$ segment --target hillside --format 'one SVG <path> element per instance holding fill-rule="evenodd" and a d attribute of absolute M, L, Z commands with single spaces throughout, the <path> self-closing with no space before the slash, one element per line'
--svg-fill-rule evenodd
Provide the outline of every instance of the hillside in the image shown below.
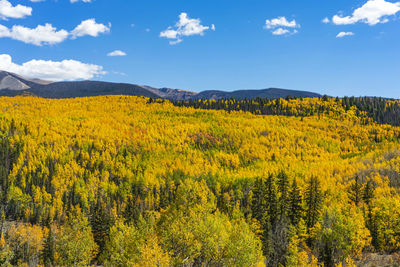
<path fill-rule="evenodd" d="M 34 95 L 46 98 L 66 98 L 85 97 L 90 96 L 113 95 L 127 95 L 136 96 L 155 97 L 159 97 L 157 94 L 143 87 L 129 84 L 122 84 L 101 82 L 91 81 L 81 81 L 77 82 L 62 82 L 52 83 L 46 86 L 36 86 L 28 91 Z"/>
<path fill-rule="evenodd" d="M 0 162 L 1 208 L 6 235 L 2 239 L 0 246 L 7 261 L 16 265 L 18 255 L 25 255 L 21 262 L 50 262 L 56 265 L 84 264 L 117 265 L 123 262 L 130 265 L 180 266 L 182 262 L 212 265 L 220 263 L 224 266 L 254 266 L 264 261 L 269 265 L 308 266 L 318 261 L 326 266 L 355 261 L 361 262 L 365 252 L 391 253 L 400 249 L 399 225 L 400 147 L 399 142 L 400 128 L 387 125 L 379 125 L 358 115 L 354 108 L 347 110 L 333 98 L 325 101 L 317 99 L 289 100 L 292 116 L 257 115 L 242 111 L 232 112 L 177 107 L 167 101 L 127 96 L 103 96 L 77 99 L 45 99 L 33 97 L 0 98 Z M 297 117 L 294 111 L 318 105 L 330 106 L 330 112 Z"/>
<path fill-rule="evenodd" d="M 278 98 L 284 98 L 288 96 L 301 97 L 320 97 L 319 94 L 303 91 L 288 90 L 275 88 L 260 90 L 243 90 L 231 92 L 217 91 L 206 91 L 198 93 L 186 90 L 166 88 L 157 88 L 146 86 L 123 83 L 116 83 L 92 81 L 56 82 L 37 80 L 39 79 L 29 79 L 10 72 L 0 71 L 0 96 L 9 96 L 28 95 L 37 96 L 45 98 L 70 98 L 109 95 L 119 95 L 142 96 L 154 98 L 159 98 L 175 100 L 208 99 L 234 98 L 237 99 L 264 97 L 273 99 Z"/>
<path fill-rule="evenodd" d="M 300 98 L 301 97 L 305 98 L 310 97 L 308 98 L 315 97 L 321 97 L 320 94 L 304 91 L 289 90 L 276 88 L 268 88 L 270 89 L 254 90 L 239 90 L 231 92 L 219 91 L 215 90 L 207 91 L 200 92 L 200 93 L 193 97 L 193 99 L 231 99 L 231 98 L 239 100 L 244 99 L 267 98 L 272 99 L 281 98 L 285 98 L 289 96 Z"/>
<path fill-rule="evenodd" d="M 393 126 L 400 126 L 400 100 L 387 99 L 375 97 L 351 97 L 335 98 L 333 103 L 326 95 L 321 98 L 313 98 L 314 102 L 308 99 L 289 97 L 285 99 L 280 98 L 276 99 L 265 98 L 245 99 L 235 99 L 231 98 L 227 99 L 207 100 L 202 99 L 196 100 L 176 100 L 170 101 L 177 106 L 192 107 L 202 109 L 224 110 L 229 112 L 234 111 L 241 111 L 250 112 L 257 115 L 266 115 L 305 116 L 309 116 L 325 114 L 330 114 L 339 112 L 337 109 L 339 105 L 345 111 L 354 110 L 359 118 L 366 121 L 371 120 L 381 124 L 389 124 Z"/>
<path fill-rule="evenodd" d="M 29 79 L 10 72 L 0 71 L 0 96 L 9 96 L 28 95 L 37 96 L 45 98 L 69 98 L 95 96 L 110 95 L 119 95 L 142 96 L 156 98 L 161 98 L 183 100 L 188 99 L 196 93 L 182 90 L 165 88 L 159 89 L 151 87 L 124 83 L 115 83 L 95 81 L 54 82 L 48 81 L 44 81 L 37 79 Z"/>

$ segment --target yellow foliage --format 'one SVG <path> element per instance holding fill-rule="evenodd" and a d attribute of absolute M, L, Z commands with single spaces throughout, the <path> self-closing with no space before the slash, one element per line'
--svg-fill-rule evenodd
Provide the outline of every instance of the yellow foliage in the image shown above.
<path fill-rule="evenodd" d="M 252 183 L 255 179 L 284 171 L 291 180 L 296 179 L 302 192 L 309 177 L 318 177 L 324 196 L 323 203 L 326 208 L 336 207 L 340 215 L 352 217 L 339 222 L 352 227 L 350 249 L 352 256 L 360 254 L 363 248 L 371 245 L 367 229 L 356 226 L 357 222 L 365 227 L 368 213 L 367 205 L 363 202 L 356 208 L 347 195 L 348 182 L 357 175 L 373 184 L 376 198 L 371 203 L 371 216 L 380 223 L 379 234 L 382 249 L 396 250 L 400 248 L 399 231 L 399 186 L 400 161 L 399 144 L 400 128 L 387 125 L 379 125 L 359 116 L 354 108 L 347 111 L 333 99 L 279 100 L 283 106 L 300 115 L 304 108 L 317 115 L 317 105 L 324 105 L 329 113 L 307 117 L 263 116 L 242 112 L 230 112 L 177 107 L 168 102 L 157 101 L 150 104 L 146 98 L 125 96 L 104 96 L 98 97 L 60 100 L 29 97 L 0 98 L 0 124 L 2 144 L 13 153 L 7 170 L 7 202 L 16 210 L 15 219 L 42 222 L 46 220 L 63 223 L 72 206 L 77 205 L 88 215 L 100 200 L 107 204 L 113 218 L 118 218 L 129 212 L 156 210 L 163 214 L 167 209 L 171 196 L 188 177 L 200 182 L 197 187 L 186 183 L 186 198 L 178 198 L 175 204 L 196 209 L 186 211 L 185 215 L 195 216 L 194 210 L 212 212 L 218 207 L 228 214 L 238 207 L 248 211 Z M 10 229 L 10 245 L 29 241 L 31 252 L 41 250 L 47 229 L 18 223 Z M 87 219 L 82 227 L 86 231 L 66 235 L 65 244 L 79 252 L 80 248 L 72 241 L 83 235 L 94 249 L 85 254 L 89 259 L 96 250 L 89 232 L 89 223 Z M 146 262 L 154 255 L 160 255 L 160 262 L 167 263 L 174 255 L 162 254 L 156 235 L 150 244 L 140 247 Z M 297 265 L 301 266 L 309 255 L 303 250 L 296 250 L 299 242 L 292 240 L 293 253 L 299 256 Z M 332 233 L 319 221 L 310 232 L 308 237 L 315 238 L 325 229 L 326 236 Z M 189 230 L 182 238 L 193 241 L 193 252 L 198 253 L 199 246 Z M 180 219 L 174 227 L 186 227 Z M 204 244 L 217 247 L 219 245 L 202 240 Z M 210 221 L 204 220 L 205 225 L 214 223 L 209 217 Z M 63 230 L 74 230 L 71 225 Z M 313 258 L 311 266 L 317 266 Z M 208 229 L 199 229 L 200 234 Z M 195 193 L 197 198 L 189 197 Z M 225 217 L 217 218 L 223 222 Z M 215 227 L 222 235 L 223 231 Z"/>

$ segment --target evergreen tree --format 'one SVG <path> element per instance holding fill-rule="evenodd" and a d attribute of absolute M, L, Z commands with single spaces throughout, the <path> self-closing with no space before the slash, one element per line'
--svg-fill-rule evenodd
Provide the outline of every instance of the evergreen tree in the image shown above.
<path fill-rule="evenodd" d="M 90 221 L 92 231 L 94 239 L 98 246 L 100 251 L 104 248 L 106 240 L 109 234 L 109 231 L 114 222 L 112 217 L 110 213 L 101 198 L 99 192 L 97 202 L 94 208 Z"/>
<path fill-rule="evenodd" d="M 372 245 L 378 250 L 380 246 L 380 242 L 378 236 L 378 227 L 372 215 L 372 208 L 371 201 L 374 197 L 374 188 L 371 181 L 367 181 L 367 182 L 364 188 L 363 196 L 362 196 L 365 203 L 367 207 L 368 211 L 367 215 L 366 224 L 367 227 L 370 231 L 372 239 Z"/>
<path fill-rule="evenodd" d="M 370 208 L 371 200 L 373 199 L 374 195 L 374 189 L 371 181 L 368 181 L 365 186 L 364 189 L 364 191 L 362 197 L 368 208 L 369 210 Z"/>
<path fill-rule="evenodd" d="M 359 176 L 357 175 L 354 180 L 349 189 L 349 197 L 351 201 L 353 201 L 356 206 L 358 206 L 362 198 L 362 185 L 360 182 Z"/>
<path fill-rule="evenodd" d="M 308 230 L 309 231 L 315 224 L 317 222 L 321 212 L 322 204 L 322 192 L 320 186 L 320 182 L 317 177 L 313 176 L 312 176 L 307 185 L 305 195 L 306 212 L 306 216 L 305 219 Z"/>
<path fill-rule="evenodd" d="M 265 184 L 267 196 L 267 207 L 265 217 L 266 215 L 266 219 L 270 224 L 272 228 L 275 228 L 278 218 L 278 200 L 275 179 L 273 175 L 269 175 L 268 179 L 266 181 L 266 186 Z"/>
<path fill-rule="evenodd" d="M 267 194 L 265 184 L 261 178 L 260 178 L 255 181 L 252 191 L 253 193 L 251 207 L 253 217 L 257 219 L 258 221 L 262 223 L 266 210 L 266 203 L 267 205 L 266 196 Z"/>
<path fill-rule="evenodd" d="M 54 233 L 55 230 L 54 227 L 50 226 L 49 228 L 49 232 L 44 244 L 44 248 L 42 252 L 42 256 L 43 262 L 45 265 L 46 266 L 53 266 L 55 258 L 54 259 L 55 253 L 55 245 L 56 247 L 55 239 L 56 237 Z"/>
<path fill-rule="evenodd" d="M 281 171 L 278 175 L 278 188 L 280 196 L 279 199 L 279 219 L 282 220 L 282 219 L 287 217 L 288 213 L 288 200 L 289 188 L 289 184 L 288 177 L 285 172 Z"/>
<path fill-rule="evenodd" d="M 300 188 L 298 187 L 296 179 L 294 179 L 291 188 L 289 192 L 289 212 L 288 210 L 290 222 L 295 226 L 297 226 L 299 222 L 302 217 L 303 211 L 303 206 L 302 202 L 303 200 L 301 195 Z"/>
<path fill-rule="evenodd" d="M 281 265 L 285 265 L 287 253 L 288 252 L 287 248 L 289 241 L 287 220 L 286 216 L 280 216 L 281 208 L 285 205 L 279 206 L 282 199 L 282 192 L 284 192 L 283 196 L 287 195 L 286 179 L 287 179 L 286 175 L 280 173 L 278 182 L 273 175 L 269 175 L 265 183 L 267 198 L 267 208 L 264 216 L 263 225 L 263 236 L 264 252 L 267 258 L 267 265 L 272 267 Z M 278 190 L 281 191 L 281 198 L 278 198 Z"/>

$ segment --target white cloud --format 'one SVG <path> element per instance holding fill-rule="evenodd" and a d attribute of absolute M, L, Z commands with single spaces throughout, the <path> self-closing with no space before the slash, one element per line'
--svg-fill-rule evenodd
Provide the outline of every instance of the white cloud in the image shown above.
<path fill-rule="evenodd" d="M 61 30 L 57 31 L 57 29 L 50 24 L 43 25 L 39 25 L 35 28 L 31 29 L 23 26 L 15 25 L 10 29 L 0 24 L 0 37 L 6 37 L 26 43 L 35 45 L 39 46 L 46 45 L 51 45 L 59 43 L 63 41 L 68 38 L 69 33 L 65 30 Z"/>
<path fill-rule="evenodd" d="M 325 17 L 322 21 L 322 23 L 326 24 L 330 23 L 330 19 L 327 17 Z"/>
<path fill-rule="evenodd" d="M 115 50 L 115 51 L 108 53 L 107 56 L 112 56 L 110 57 L 119 56 L 124 56 L 128 55 L 124 52 L 120 50 Z"/>
<path fill-rule="evenodd" d="M 72 40 L 82 36 L 88 35 L 96 37 L 101 33 L 109 32 L 111 25 L 108 26 L 108 27 L 102 24 L 97 24 L 94 19 L 90 19 L 81 22 L 73 31 L 69 32 L 63 29 L 58 30 L 50 24 L 48 22 L 44 25 L 39 25 L 35 28 L 28 28 L 23 26 L 15 25 L 10 29 L 0 24 L 0 38 L 6 37 L 26 43 L 35 45 L 39 46 L 46 45 L 51 45 L 63 42 L 65 40 L 70 36 Z"/>
<path fill-rule="evenodd" d="M 127 74 L 123 72 L 113 71 L 112 72 L 112 73 L 117 75 L 126 76 Z"/>
<path fill-rule="evenodd" d="M 92 18 L 81 22 L 71 33 L 73 39 L 87 35 L 89 35 L 93 37 L 97 37 L 98 35 L 102 33 L 106 33 L 110 31 L 111 23 L 107 26 L 103 24 L 100 24 L 96 23 L 95 19 Z"/>
<path fill-rule="evenodd" d="M 295 28 L 299 26 L 296 22 L 295 20 L 289 21 L 285 18 L 287 17 L 279 17 L 269 20 L 267 19 L 265 24 L 265 28 L 268 29 L 273 29 L 278 27 L 282 27 Z"/>
<path fill-rule="evenodd" d="M 19 5 L 14 6 L 7 0 L 0 0 L 0 19 L 2 19 L 6 20 L 9 18 L 23 18 L 32 14 L 32 8 L 18 4 Z"/>
<path fill-rule="evenodd" d="M 393 3 L 382 0 L 369 0 L 361 7 L 355 10 L 351 16 L 333 15 L 332 22 L 337 25 L 343 25 L 354 24 L 358 22 L 362 22 L 371 25 L 375 25 L 379 23 L 384 23 L 388 22 L 387 16 L 391 16 L 395 14 L 400 11 L 400 2 Z"/>
<path fill-rule="evenodd" d="M 23 76 L 48 80 L 57 81 L 85 79 L 90 79 L 98 75 L 103 75 L 107 73 L 103 71 L 103 67 L 96 65 L 83 63 L 75 60 L 52 61 L 38 60 L 33 60 L 26 62 L 21 65 L 12 62 L 11 56 L 7 54 L 0 54 L 0 69 L 3 70 L 16 73 Z"/>
<path fill-rule="evenodd" d="M 293 28 L 300 28 L 300 26 L 296 21 L 296 20 L 289 21 L 284 17 L 280 17 L 272 19 L 267 19 L 264 26 L 265 29 L 270 30 L 273 35 L 281 35 L 292 34 L 296 34 L 298 31 Z"/>
<path fill-rule="evenodd" d="M 168 27 L 168 29 L 160 33 L 160 37 L 163 37 L 169 39 L 175 39 L 170 41 L 171 45 L 179 43 L 183 41 L 182 37 L 197 35 L 203 36 L 205 31 L 210 29 L 210 27 L 208 26 L 201 25 L 201 19 L 192 19 L 188 17 L 187 13 L 181 13 L 179 16 L 179 20 L 174 27 Z M 215 25 L 211 25 L 211 29 L 215 31 Z"/>
<path fill-rule="evenodd" d="M 9 37 L 10 33 L 10 30 L 6 27 L 0 24 L 0 38 L 3 37 Z"/>
<path fill-rule="evenodd" d="M 172 45 L 173 45 L 181 43 L 183 40 L 181 39 L 175 39 L 177 40 L 173 40 L 169 42 L 171 46 Z"/>
<path fill-rule="evenodd" d="M 355 34 L 352 32 L 341 32 L 337 34 L 336 38 L 342 38 L 346 36 L 352 36 Z"/>
<path fill-rule="evenodd" d="M 273 35 L 284 35 L 290 33 L 290 31 L 286 29 L 280 28 L 277 29 L 273 31 L 272 32 Z"/>

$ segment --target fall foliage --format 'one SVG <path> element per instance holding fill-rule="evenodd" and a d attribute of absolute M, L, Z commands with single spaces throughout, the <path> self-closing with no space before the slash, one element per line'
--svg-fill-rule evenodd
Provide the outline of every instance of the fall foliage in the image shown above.
<path fill-rule="evenodd" d="M 281 266 L 349 266 L 366 252 L 392 253 L 400 250 L 400 146 L 399 142 L 400 128 L 377 120 L 355 104 L 348 107 L 344 99 L 282 99 L 266 104 L 272 111 L 278 105 L 286 111 L 275 115 L 245 109 L 217 110 L 138 97 L 120 96 L 98 97 L 54 100 L 30 97 L 0 98 L 0 211 L 1 219 L 0 260 L 1 265 L 31 265 L 62 266 L 99 264 L 107 266 L 255 266 L 260 265 Z M 241 105 L 231 100 L 224 100 L 226 105 Z"/>

